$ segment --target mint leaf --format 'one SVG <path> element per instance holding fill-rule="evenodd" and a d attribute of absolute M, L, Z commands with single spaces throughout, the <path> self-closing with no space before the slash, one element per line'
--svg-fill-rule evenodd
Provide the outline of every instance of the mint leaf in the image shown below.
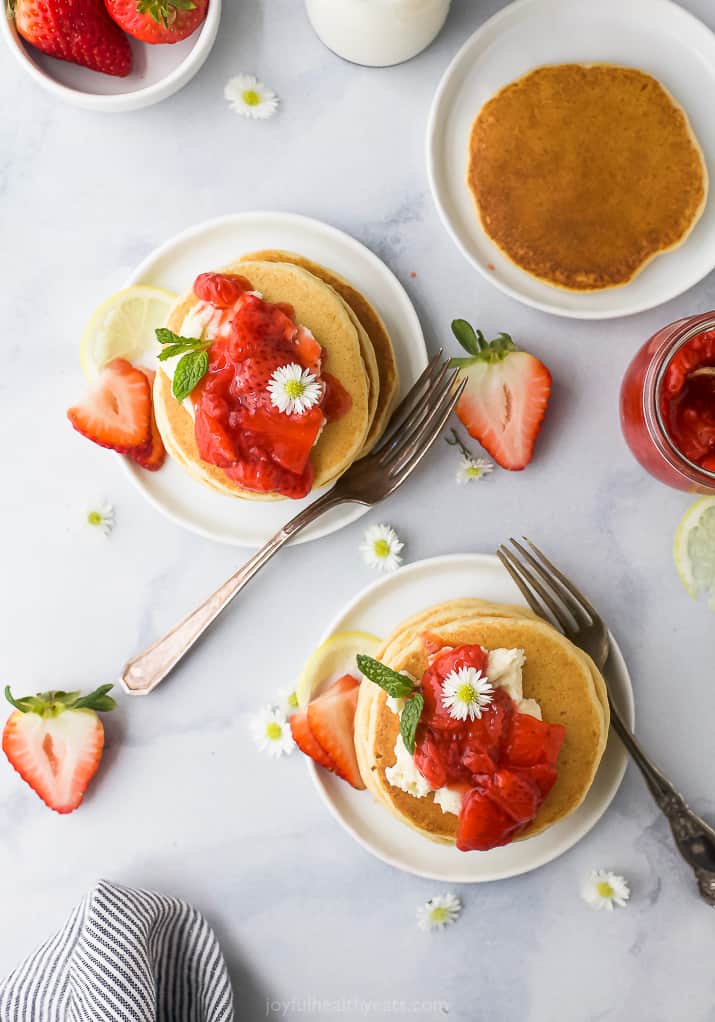
<path fill-rule="evenodd" d="M 415 689 L 413 682 L 407 676 L 394 671 L 385 665 L 371 657 L 359 653 L 357 657 L 357 666 L 361 673 L 370 680 L 386 691 L 388 695 L 394 698 L 402 698 L 411 694 Z"/>
<path fill-rule="evenodd" d="M 197 349 L 196 343 L 192 341 L 186 341 L 173 344 L 169 344 L 163 348 L 158 355 L 159 361 L 164 361 L 168 359 Z"/>
<path fill-rule="evenodd" d="M 177 364 L 172 385 L 172 392 L 177 401 L 182 402 L 193 390 L 207 372 L 209 363 L 208 355 L 205 350 L 191 352 L 184 355 Z"/>
<path fill-rule="evenodd" d="M 412 756 L 415 750 L 415 744 L 416 730 L 420 720 L 424 707 L 424 698 L 421 693 L 415 692 L 406 702 L 400 718 L 400 733 L 406 748 Z"/>

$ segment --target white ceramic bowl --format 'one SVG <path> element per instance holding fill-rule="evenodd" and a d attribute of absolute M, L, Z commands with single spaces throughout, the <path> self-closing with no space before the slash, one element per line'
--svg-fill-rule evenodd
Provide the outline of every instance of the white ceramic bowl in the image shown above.
<path fill-rule="evenodd" d="M 215 42 L 220 20 L 222 0 L 210 0 L 206 18 L 198 30 L 186 40 L 172 45 L 149 45 L 130 39 L 134 58 L 134 69 L 128 77 L 122 78 L 102 74 L 80 66 L 46 56 L 25 42 L 18 34 L 13 19 L 0 15 L 0 32 L 21 66 L 33 80 L 65 102 L 90 110 L 106 112 L 126 112 L 152 105 L 174 94 L 192 79 L 204 63 Z"/>

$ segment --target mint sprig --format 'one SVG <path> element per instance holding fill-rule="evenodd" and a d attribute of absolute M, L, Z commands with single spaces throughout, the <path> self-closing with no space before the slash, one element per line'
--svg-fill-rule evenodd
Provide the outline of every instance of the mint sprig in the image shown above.
<path fill-rule="evenodd" d="M 357 664 L 360 671 L 366 678 L 379 686 L 391 697 L 397 699 L 404 698 L 406 701 L 400 716 L 400 734 L 409 753 L 414 755 L 416 732 L 424 707 L 424 697 L 409 677 L 393 670 L 386 665 L 371 657 L 359 653 L 357 657 Z"/>
<path fill-rule="evenodd" d="M 163 347 L 158 356 L 159 361 L 164 361 L 170 358 L 181 356 L 175 370 L 172 385 L 172 392 L 177 401 L 182 402 L 193 390 L 207 372 L 209 363 L 207 350 L 212 341 L 195 338 L 187 338 L 176 334 L 167 328 L 158 328 L 155 332 L 158 341 Z"/>

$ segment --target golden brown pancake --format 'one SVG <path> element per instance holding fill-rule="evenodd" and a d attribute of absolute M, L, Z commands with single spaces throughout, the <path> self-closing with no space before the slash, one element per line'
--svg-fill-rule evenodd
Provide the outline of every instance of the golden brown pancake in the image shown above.
<path fill-rule="evenodd" d="M 245 259 L 257 259 L 276 262 L 288 262 L 304 268 L 322 280 L 336 291 L 355 315 L 367 334 L 373 352 L 379 382 L 375 413 L 364 448 L 364 453 L 368 452 L 382 435 L 395 405 L 399 389 L 399 381 L 396 358 L 390 337 L 380 315 L 365 297 L 347 281 L 334 272 L 300 255 L 279 250 L 266 250 L 246 255 Z"/>
<path fill-rule="evenodd" d="M 330 370 L 351 395 L 352 407 L 345 416 L 326 424 L 311 454 L 315 475 L 314 488 L 318 488 L 341 474 L 358 456 L 364 444 L 370 424 L 369 411 L 369 386 L 357 328 L 343 301 L 324 283 L 303 269 L 285 264 L 255 261 L 237 263 L 225 268 L 223 272 L 243 274 L 269 302 L 287 301 L 294 307 L 297 322 L 311 330 L 317 341 L 327 350 Z M 202 460 L 196 445 L 193 419 L 187 409 L 173 398 L 169 377 L 159 367 L 154 384 L 154 405 L 158 427 L 168 451 L 190 475 L 219 492 L 252 500 L 287 499 L 279 494 L 264 494 L 242 489 L 219 468 Z M 198 302 L 192 290 L 177 301 L 170 313 L 166 326 L 178 333 L 189 311 Z"/>
<path fill-rule="evenodd" d="M 533 823 L 516 840 L 534 836 L 575 810 L 589 790 L 606 744 L 609 717 L 605 684 L 594 663 L 555 630 L 523 608 L 486 604 L 476 600 L 460 600 L 429 609 L 398 628 L 378 652 L 378 658 L 392 667 L 420 678 L 427 666 L 427 655 L 416 629 L 433 631 L 445 640 L 445 644 L 478 643 L 488 648 L 523 648 L 527 655 L 522 679 L 525 697 L 538 699 L 545 721 L 565 724 L 566 733 L 558 762 L 559 776 Z M 356 749 L 362 776 L 371 793 L 395 816 L 432 840 L 453 845 L 457 828 L 457 816 L 443 812 L 430 795 L 419 799 L 389 784 L 385 770 L 395 763 L 394 746 L 399 730 L 399 717 L 388 708 L 384 691 L 365 679 L 361 684 L 355 726 Z"/>
<path fill-rule="evenodd" d="M 626 285 L 656 256 L 681 244 L 699 219 L 707 198 L 708 178 L 704 157 L 684 111 L 658 80 L 638 69 L 601 63 L 553 65 L 537 68 L 502 89 L 480 109 L 471 131 L 467 179 L 485 232 L 516 265 L 543 281 L 573 291 L 590 291 Z"/>

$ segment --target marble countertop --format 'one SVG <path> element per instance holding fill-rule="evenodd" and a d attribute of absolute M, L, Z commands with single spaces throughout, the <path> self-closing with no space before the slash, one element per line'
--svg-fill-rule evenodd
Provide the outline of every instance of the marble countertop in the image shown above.
<path fill-rule="evenodd" d="M 439 935 L 423 934 L 415 925 L 415 906 L 445 887 L 398 872 L 368 856 L 325 811 L 299 758 L 263 760 L 247 735 L 247 718 L 280 687 L 288 685 L 334 611 L 374 578 L 356 552 L 366 523 L 387 519 L 405 539 L 409 561 L 451 551 L 491 551 L 511 533 L 529 530 L 590 593 L 617 633 L 635 682 L 639 736 L 699 810 L 714 817 L 715 619 L 681 590 L 672 561 L 672 536 L 690 497 L 657 484 L 634 463 L 620 436 L 617 403 L 619 383 L 632 353 L 654 329 L 674 318 L 715 308 L 715 276 L 657 311 L 603 324 L 562 320 L 525 308 L 495 290 L 468 265 L 442 229 L 428 189 L 423 152 L 428 105 L 444 68 L 465 37 L 503 2 L 457 0 L 442 35 L 424 55 L 396 69 L 370 71 L 341 62 L 318 43 L 297 0 L 231 0 L 213 56 L 189 87 L 159 106 L 129 115 L 97 116 L 62 105 L 33 85 L 5 55 L 0 66 L 0 160 L 3 369 L 0 379 L 3 435 L 1 680 L 23 694 L 50 687 L 85 688 L 114 679 L 124 660 L 170 626 L 239 564 L 241 552 L 184 532 L 147 505 L 110 456 L 75 438 L 63 412 L 82 384 L 76 349 L 88 314 L 153 247 L 192 223 L 240 209 L 286 209 L 325 219 L 365 242 L 397 273 L 416 304 L 431 348 L 444 341 L 453 315 L 468 315 L 488 332 L 506 329 L 551 366 L 556 388 L 534 462 L 525 474 L 498 473 L 472 488 L 455 486 L 453 457 L 441 443 L 414 480 L 377 512 L 322 541 L 286 551 L 241 596 L 186 665 L 148 700 L 127 699 L 106 721 L 108 744 L 101 771 L 80 811 L 65 818 L 49 813 L 4 763 L 0 764 L 1 975 L 50 933 L 98 877 L 181 895 L 203 910 L 223 942 L 242 1020 L 265 1018 L 269 1001 L 287 1001 L 286 1016 L 356 1018 L 406 1014 L 469 1021 L 631 1020 L 713 1022 L 715 929 L 639 776 L 631 767 L 609 812 L 585 839 L 559 860 L 518 879 L 457 889 L 466 906 L 460 924 Z M 281 115 L 260 125 L 235 117 L 221 97 L 228 76 L 253 70 L 280 93 Z M 578 897 L 586 872 L 601 866 L 625 873 L 633 889 L 628 910 L 595 915 Z M 84 525 L 85 508 L 99 497 L 114 503 L 118 525 L 108 541 Z M 711 0 L 688 0 L 683 4 L 715 28 Z M 311 593 L 308 613 L 295 606 L 295 579 Z"/>

